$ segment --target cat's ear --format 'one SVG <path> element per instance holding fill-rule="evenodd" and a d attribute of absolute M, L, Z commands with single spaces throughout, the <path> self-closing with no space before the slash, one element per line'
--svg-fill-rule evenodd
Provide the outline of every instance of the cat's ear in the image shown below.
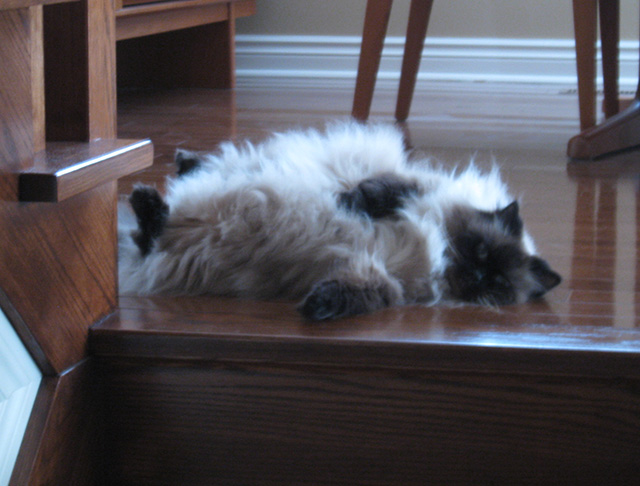
<path fill-rule="evenodd" d="M 522 219 L 520 218 L 519 211 L 519 205 L 517 201 L 514 201 L 504 208 L 496 211 L 496 216 L 509 235 L 519 237 L 522 235 L 523 225 Z"/>
<path fill-rule="evenodd" d="M 538 282 L 544 290 L 532 296 L 534 297 L 539 297 L 547 291 L 560 284 L 562 279 L 561 276 L 551 269 L 547 262 L 539 257 L 533 256 L 530 261 L 529 268 L 537 282 Z"/>

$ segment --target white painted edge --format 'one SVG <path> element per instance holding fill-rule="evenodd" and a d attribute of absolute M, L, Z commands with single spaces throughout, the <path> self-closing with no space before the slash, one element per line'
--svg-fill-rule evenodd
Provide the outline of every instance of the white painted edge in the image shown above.
<path fill-rule="evenodd" d="M 20 448 L 42 378 L 42 374 L 6 317 L 0 309 L 0 486 L 8 485 Z"/>

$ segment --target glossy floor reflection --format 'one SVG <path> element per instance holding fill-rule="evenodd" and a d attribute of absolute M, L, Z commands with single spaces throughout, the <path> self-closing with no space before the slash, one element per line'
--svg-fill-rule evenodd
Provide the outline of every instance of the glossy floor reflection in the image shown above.
<path fill-rule="evenodd" d="M 303 336 L 309 339 L 333 339 L 446 343 L 533 348 L 609 350 L 640 352 L 640 268 L 638 264 L 640 225 L 640 152 L 629 152 L 596 162 L 571 162 L 564 156 L 568 139 L 577 132 L 577 102 L 575 96 L 552 91 L 548 94 L 453 92 L 443 89 L 417 95 L 406 129 L 408 143 L 415 152 L 446 166 L 464 165 L 472 159 L 482 167 L 498 163 L 514 195 L 520 198 L 523 218 L 542 256 L 564 277 L 564 282 L 542 301 L 499 309 L 413 307 L 389 310 L 315 327 L 301 321 L 292 303 L 250 303 L 214 298 L 141 299 L 128 297 L 121 298 L 122 320 L 142 332 L 153 332 L 164 326 L 182 326 L 183 332 L 280 336 Z M 321 126 L 329 120 L 346 118 L 351 108 L 351 90 L 275 89 L 247 87 L 232 91 L 178 91 L 120 96 L 120 138 L 152 138 L 156 152 L 155 167 L 120 182 L 121 195 L 129 194 L 132 184 L 139 181 L 162 187 L 165 175 L 173 171 L 172 154 L 177 146 L 198 150 L 214 149 L 221 140 L 261 139 L 271 132 L 296 127 Z M 377 93 L 373 108 L 373 121 L 392 121 L 393 93 Z M 144 316 L 153 314 L 155 323 L 146 327 Z"/>

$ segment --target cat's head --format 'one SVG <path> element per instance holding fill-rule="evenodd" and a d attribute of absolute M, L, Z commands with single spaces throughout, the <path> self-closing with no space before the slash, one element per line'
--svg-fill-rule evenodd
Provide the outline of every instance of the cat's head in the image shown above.
<path fill-rule="evenodd" d="M 515 201 L 504 208 L 491 212 L 480 211 L 469 208 L 455 208 L 447 218 L 448 248 L 446 254 L 449 263 L 444 273 L 452 300 L 489 305 L 504 305 L 523 302 L 540 297 L 561 282 L 561 277 L 542 259 L 525 251 L 523 240 L 523 224 L 519 214 L 519 204 Z"/>

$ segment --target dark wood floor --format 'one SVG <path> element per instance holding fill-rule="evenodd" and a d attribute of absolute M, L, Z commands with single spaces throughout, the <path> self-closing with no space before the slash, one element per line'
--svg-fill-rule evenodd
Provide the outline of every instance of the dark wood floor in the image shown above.
<path fill-rule="evenodd" d="M 521 196 L 523 217 L 542 254 L 565 280 L 542 301 L 498 309 L 405 307 L 323 324 L 304 323 L 291 302 L 259 302 L 209 297 L 120 297 L 120 311 L 91 330 L 91 344 L 105 387 L 109 484 L 345 484 L 423 484 L 426 477 L 434 484 L 606 484 L 635 482 L 639 465 L 640 341 L 639 195 L 640 153 L 628 153 L 602 162 L 572 163 L 564 156 L 567 140 L 577 132 L 577 102 L 574 94 L 548 93 L 444 87 L 419 94 L 406 129 L 410 145 L 450 167 L 473 159 L 483 167 L 498 162 L 515 195 Z M 120 97 L 120 137 L 152 139 L 156 150 L 155 166 L 119 183 L 124 198 L 138 180 L 163 188 L 164 175 L 173 172 L 172 155 L 177 146 L 199 150 L 213 149 L 221 140 L 261 139 L 274 130 L 322 125 L 328 120 L 347 117 L 353 90 L 246 87 L 233 92 L 185 91 L 134 94 Z M 373 119 L 392 121 L 393 93 L 377 92 Z"/>
<path fill-rule="evenodd" d="M 566 142 L 577 130 L 576 97 L 552 92 L 546 95 L 462 92 L 454 96 L 444 90 L 417 96 L 413 113 L 406 126 L 411 146 L 445 165 L 463 164 L 472 158 L 483 167 L 497 161 L 514 194 L 521 196 L 523 217 L 541 253 L 565 279 L 544 301 L 495 310 L 406 308 L 394 309 L 313 328 L 301 325 L 292 305 L 251 304 L 250 308 L 270 309 L 286 322 L 273 327 L 260 325 L 260 332 L 351 335 L 370 339 L 389 338 L 469 343 L 486 345 L 558 348 L 611 349 L 640 352 L 640 268 L 637 262 L 640 226 L 638 179 L 640 172 L 640 152 L 632 152 L 597 162 L 570 162 L 564 155 Z M 345 118 L 350 110 L 350 90 L 244 88 L 233 91 L 176 91 L 121 96 L 119 136 L 129 138 L 151 137 L 156 151 L 154 167 L 120 182 L 120 193 L 125 196 L 137 180 L 163 187 L 164 176 L 173 171 L 172 156 L 176 146 L 199 150 L 214 149 L 221 140 L 261 139 L 272 132 L 293 127 L 321 126 L 328 120 Z M 185 299 L 184 304 L 171 300 L 170 312 L 179 312 L 182 307 L 200 316 L 196 321 L 208 321 L 207 313 L 215 313 L 215 305 L 202 303 L 203 299 Z M 391 122 L 392 93 L 377 94 L 373 120 Z M 122 309 L 156 308 L 158 299 L 121 298 Z M 225 303 L 225 312 L 232 313 L 234 303 Z M 237 303 L 238 309 L 247 310 L 248 303 Z"/>

